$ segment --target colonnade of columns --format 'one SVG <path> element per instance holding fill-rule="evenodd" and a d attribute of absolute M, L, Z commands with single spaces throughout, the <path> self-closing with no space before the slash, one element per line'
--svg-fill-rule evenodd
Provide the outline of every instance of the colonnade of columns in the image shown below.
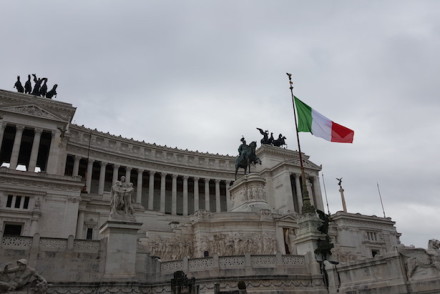
<path fill-rule="evenodd" d="M 10 149 L 3 145 L 7 144 L 6 143 L 5 132 L 7 126 L 15 128 L 15 132 L 12 147 L 9 158 L 9 169 L 16 169 L 19 164 L 20 152 L 27 152 L 27 150 L 23 150 L 22 146 L 24 141 L 23 134 L 25 130 L 31 131 L 33 132 L 32 147 L 31 147 L 29 160 L 20 163 L 25 165 L 28 171 L 34 171 L 37 166 L 37 161 L 40 150 L 40 143 L 43 132 L 51 133 L 51 143 L 49 148 L 50 150 L 54 149 L 53 143 L 56 132 L 55 130 L 43 130 L 42 128 L 38 128 L 30 127 L 18 124 L 13 124 L 4 122 L 0 122 L 0 149 L 2 152 L 3 162 L 7 162 L 8 160 L 7 158 L 9 154 L 7 154 L 6 149 Z"/>
<path fill-rule="evenodd" d="M 324 210 L 323 206 L 322 199 L 320 192 L 320 185 L 318 177 L 306 177 L 306 186 L 309 196 L 312 205 L 321 210 Z M 302 192 L 301 185 L 301 174 L 292 173 L 294 177 L 295 183 L 295 193 L 292 195 L 296 195 L 298 207 L 297 212 L 301 212 L 300 211 L 303 205 Z"/>
<path fill-rule="evenodd" d="M 167 211 L 173 215 L 178 214 L 178 195 L 182 204 L 180 213 L 183 215 L 189 215 L 190 200 L 194 212 L 200 209 L 200 197 L 204 196 L 204 209 L 209 211 L 218 212 L 225 211 L 224 203 L 222 209 L 222 198 L 226 197 L 226 211 L 229 207 L 229 199 L 230 197 L 228 187 L 231 181 L 227 180 L 204 178 L 152 170 L 146 170 L 139 168 L 133 168 L 113 163 L 100 161 L 90 158 L 86 159 L 79 156 L 69 155 L 73 160 L 72 176 L 78 176 L 80 172 L 80 168 L 81 160 L 87 160 L 85 175 L 86 192 L 91 194 L 92 188 L 92 184 L 93 168 L 99 167 L 99 172 L 98 187 L 97 191 L 99 195 L 104 194 L 106 179 L 107 166 L 112 166 L 112 172 L 111 186 L 117 181 L 119 175 L 124 176 L 128 180 L 135 181 L 135 198 L 132 200 L 138 203 L 143 203 L 142 198 L 148 190 L 148 201 L 144 201 L 145 208 L 149 210 L 158 210 L 165 214 L 167 205 L 166 200 L 167 192 L 171 192 L 171 211 Z M 143 182 L 145 173 L 148 173 L 149 178 L 147 191 Z M 171 176 L 171 191 L 167 190 L 167 176 Z M 200 181 L 203 181 L 204 193 L 200 193 L 199 188 Z M 159 183 L 155 182 L 155 175 L 160 175 L 160 182 L 158 187 L 154 187 Z M 178 191 L 178 178 L 181 178 L 182 190 Z M 210 183 L 214 183 L 215 192 L 210 191 Z M 212 204 L 214 208 L 211 209 L 211 196 L 215 199 L 215 205 Z M 193 199 L 189 200 L 189 192 L 191 189 Z M 159 202 L 159 207 L 155 206 L 155 202 Z M 138 174 L 132 176 L 133 171 Z M 124 170 L 126 174 L 119 173 Z M 191 178 L 191 185 L 188 183 Z"/>

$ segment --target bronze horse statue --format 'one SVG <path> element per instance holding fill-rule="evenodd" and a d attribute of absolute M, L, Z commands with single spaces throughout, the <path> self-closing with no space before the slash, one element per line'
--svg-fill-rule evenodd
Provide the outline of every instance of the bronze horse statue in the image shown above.
<path fill-rule="evenodd" d="M 255 152 L 257 144 L 256 141 L 253 141 L 242 150 L 241 155 L 236 158 L 235 171 L 235 179 L 237 179 L 237 175 L 239 167 L 244 169 L 244 173 L 246 176 L 246 174 L 247 169 L 249 174 L 250 172 L 250 165 L 254 163 L 254 165 L 258 163 L 261 164 L 261 160 L 256 156 Z"/>

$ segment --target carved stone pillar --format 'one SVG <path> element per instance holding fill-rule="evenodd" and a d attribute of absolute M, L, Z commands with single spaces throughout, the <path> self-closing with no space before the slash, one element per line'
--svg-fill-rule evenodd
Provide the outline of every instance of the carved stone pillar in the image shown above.
<path fill-rule="evenodd" d="M 177 213 L 177 178 L 178 176 L 174 174 L 172 176 L 172 209 L 171 213 L 172 215 L 176 215 Z"/>
<path fill-rule="evenodd" d="M 315 198 L 312 189 L 312 179 L 308 176 L 306 174 L 306 182 L 307 192 L 308 190 L 310 200 L 312 205 L 316 207 Z"/>
<path fill-rule="evenodd" d="M 205 178 L 204 181 L 205 179 L 205 209 L 206 211 L 210 211 L 210 203 L 209 186 L 209 179 Z"/>
<path fill-rule="evenodd" d="M 130 180 L 131 176 L 131 172 L 132 168 L 130 167 L 126 167 L 126 172 L 125 177 L 127 182 L 131 182 Z"/>
<path fill-rule="evenodd" d="M 86 190 L 88 194 L 90 194 L 91 188 L 91 183 L 93 170 L 93 166 L 94 160 L 89 158 L 88 161 L 87 167 L 86 180 Z"/>
<path fill-rule="evenodd" d="M 60 132 L 59 130 L 52 130 L 51 135 L 51 140 L 49 153 L 47 167 L 47 173 L 50 174 L 57 174 L 59 171 L 60 157 L 59 159 L 60 153 L 59 155 L 60 151 L 59 144 L 61 143 Z M 63 167 L 64 169 L 64 164 Z"/>
<path fill-rule="evenodd" d="M 316 201 L 315 207 L 323 211 L 324 211 L 324 206 L 321 191 L 319 177 L 313 177 L 313 188 Z"/>
<path fill-rule="evenodd" d="M 200 178 L 196 177 L 194 179 L 194 212 L 199 210 L 199 179 Z"/>
<path fill-rule="evenodd" d="M 184 176 L 183 179 L 183 215 L 186 216 L 188 215 L 188 176 Z"/>
<path fill-rule="evenodd" d="M 230 211 L 231 207 L 230 192 L 229 188 L 230 186 L 231 181 L 226 181 L 226 201 L 227 211 Z"/>
<path fill-rule="evenodd" d="M 79 174 L 79 166 L 81 157 L 77 155 L 75 155 L 74 161 L 73 172 L 73 176 L 78 176 Z"/>
<path fill-rule="evenodd" d="M 138 169 L 137 180 L 137 186 L 136 203 L 140 204 L 142 199 L 142 193 L 143 175 L 143 169 Z"/>
<path fill-rule="evenodd" d="M 101 162 L 100 165 L 100 171 L 99 182 L 98 193 L 99 195 L 103 195 L 104 193 L 104 189 L 105 179 L 106 169 L 107 163 L 105 162 Z"/>
<path fill-rule="evenodd" d="M 84 211 L 79 210 L 77 225 L 76 235 L 76 239 L 83 239 L 83 235 L 84 219 Z"/>
<path fill-rule="evenodd" d="M 221 212 L 220 195 L 220 180 L 216 179 L 215 182 L 215 188 L 216 204 L 216 212 Z"/>
<path fill-rule="evenodd" d="M 160 212 L 165 213 L 165 200 L 166 176 L 167 175 L 165 172 L 161 172 L 161 181 L 160 198 Z"/>
<path fill-rule="evenodd" d="M 112 183 L 112 187 L 116 182 L 117 180 L 118 182 L 118 173 L 120 165 L 114 164 L 113 167 L 113 172 Z"/>
<path fill-rule="evenodd" d="M 299 204 L 298 211 L 302 211 L 303 202 L 301 188 L 300 174 L 295 174 L 295 182 L 297 198 Z"/>
<path fill-rule="evenodd" d="M 33 211 L 32 213 L 31 222 L 30 231 L 30 235 L 33 236 L 38 233 L 39 233 L 39 221 L 41 214 L 41 212 L 37 211 Z"/>
<path fill-rule="evenodd" d="M 16 132 L 13 146 L 10 163 L 10 167 L 8 168 L 15 170 L 17 166 L 19 153 L 20 149 L 22 136 L 24 128 L 24 126 L 21 126 L 17 125 L 16 128 Z"/>
<path fill-rule="evenodd" d="M 154 208 L 154 181 L 155 171 L 149 171 L 149 182 L 148 207 L 149 210 L 153 210 Z"/>
<path fill-rule="evenodd" d="M 41 136 L 43 130 L 39 128 L 36 128 L 35 131 L 32 147 L 30 159 L 28 169 L 28 171 L 34 172 L 35 170 L 37 160 L 39 149 L 40 142 Z"/>
<path fill-rule="evenodd" d="M 3 140 L 4 132 L 4 131 L 6 127 L 6 123 L 2 121 L 1 123 L 0 121 L 0 151 L 1 149 Z"/>

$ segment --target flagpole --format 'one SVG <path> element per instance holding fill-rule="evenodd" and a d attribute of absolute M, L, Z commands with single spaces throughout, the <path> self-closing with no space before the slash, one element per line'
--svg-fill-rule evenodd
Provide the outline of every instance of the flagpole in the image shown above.
<path fill-rule="evenodd" d="M 302 197 L 303 203 L 302 212 L 303 214 L 308 213 L 314 213 L 315 209 L 311 204 L 306 184 L 306 180 L 305 173 L 302 156 L 299 137 L 297 122 L 295 104 L 294 100 L 293 89 L 292 74 L 288 73 L 286 73 L 289 79 L 289 83 L 291 95 L 293 110 L 294 114 L 295 128 L 297 140 L 298 149 L 301 172 L 301 176 L 302 180 L 301 182 L 302 186 L 301 192 L 302 190 Z"/>
<path fill-rule="evenodd" d="M 377 181 L 377 187 L 379 195 L 382 208 L 383 212 L 384 218 L 386 218 L 386 216 L 383 203 L 381 194 L 379 186 L 379 184 Z"/>

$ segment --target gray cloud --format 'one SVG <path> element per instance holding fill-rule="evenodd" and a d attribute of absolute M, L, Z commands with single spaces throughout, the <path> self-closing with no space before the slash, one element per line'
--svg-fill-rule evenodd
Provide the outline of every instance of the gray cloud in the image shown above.
<path fill-rule="evenodd" d="M 333 213 L 341 208 L 335 177 L 343 177 L 349 211 L 382 216 L 377 187 L 379 181 L 387 215 L 396 220 L 403 243 L 426 247 L 427 239 L 440 237 L 434 225 L 440 222 L 436 209 L 440 207 L 439 196 L 438 138 L 440 105 L 437 86 L 440 64 L 437 57 L 440 47 L 438 12 L 440 5 L 437 1 L 374 1 L 364 2 L 330 1 L 86 1 L 64 2 L 5 1 L 1 5 L 0 34 L 2 38 L 0 88 L 12 91 L 16 75 L 36 74 L 49 77 L 49 84 L 58 83 L 58 100 L 69 102 L 77 107 L 75 123 L 130 138 L 185 149 L 235 155 L 242 134 L 248 141 L 261 139 L 256 126 L 286 135 L 289 149 L 297 149 L 293 124 L 293 114 L 286 72 L 294 73 L 295 94 L 327 117 L 356 131 L 354 144 L 338 144 L 326 142 L 309 134 L 301 134 L 302 148 L 316 164 L 323 164 L 330 209 Z"/>

